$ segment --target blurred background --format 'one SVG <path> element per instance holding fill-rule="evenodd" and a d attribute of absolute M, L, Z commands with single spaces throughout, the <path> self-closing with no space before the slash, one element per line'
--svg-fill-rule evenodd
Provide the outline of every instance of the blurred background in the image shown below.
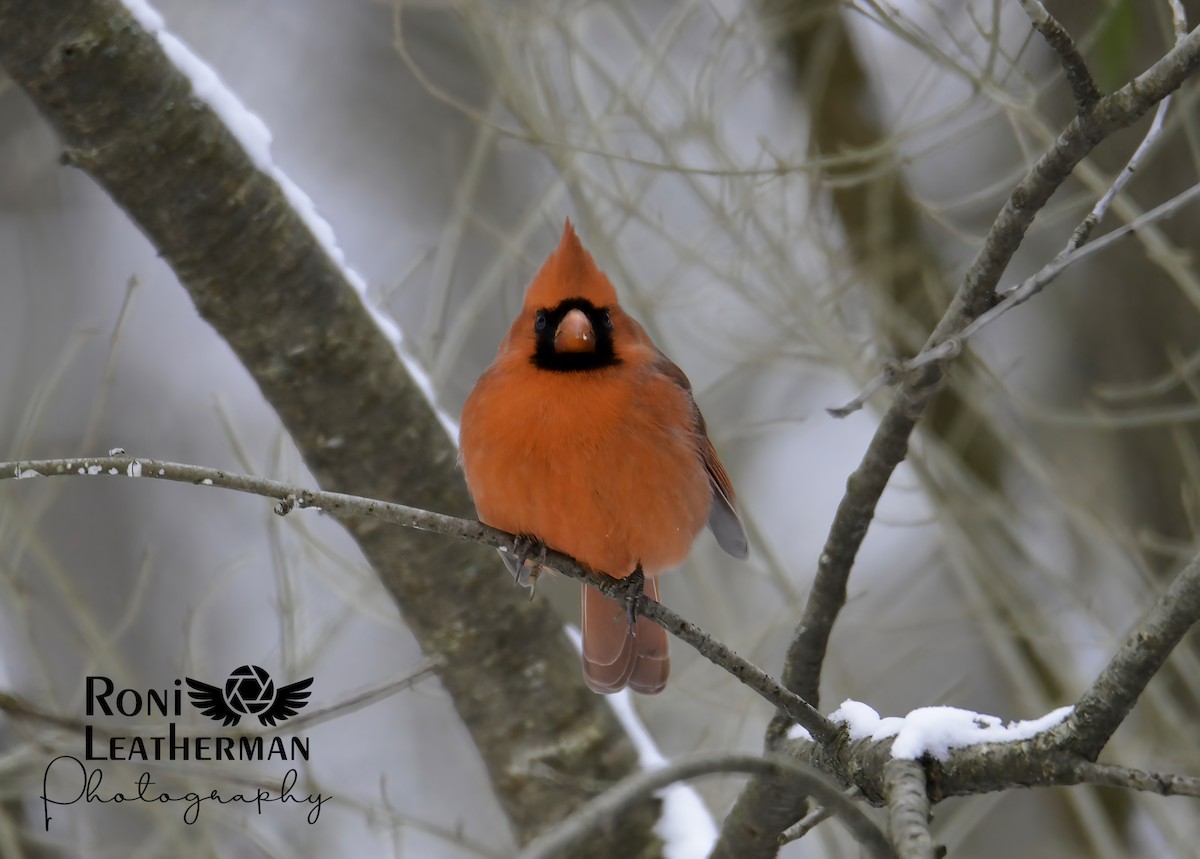
<path fill-rule="evenodd" d="M 753 535 L 750 562 L 734 563 L 703 535 L 685 569 L 664 579 L 664 602 L 775 674 L 836 506 L 887 399 L 840 422 L 823 411 L 850 399 L 887 359 L 914 353 L 937 321 L 1008 191 L 1069 120 L 1074 106 L 1056 61 L 1011 0 L 694 0 L 609 3 L 459 0 L 173 0 L 156 4 L 175 30 L 273 130 L 275 161 L 308 193 L 434 380 L 440 405 L 454 415 L 520 306 L 522 291 L 569 217 L 628 307 L 691 378 Z M 888 716 L 942 703 L 1024 720 L 1073 701 L 1172 575 L 1198 549 L 1200 296 L 1195 205 L 1080 265 L 974 340 L 890 486 L 860 555 L 826 666 L 822 710 L 854 697 Z M 101 673 L 135 689 L 165 689 L 185 674 L 217 683 L 239 664 L 261 664 L 281 683 L 313 675 L 314 710 L 392 686 L 422 662 L 384 590 L 337 526 L 313 514 L 277 518 L 263 500 L 199 487 L 99 479 L 0 483 L 0 687 L 68 720 L 82 720 L 85 675 Z M 93 455 L 121 446 L 131 453 L 312 483 L 273 412 L 140 233 L 85 175 L 59 165 L 56 139 L 20 90 L 0 84 L 0 459 Z M 0 856 L 505 856 L 513 844 L 474 749 L 436 677 L 311 727 L 312 761 L 301 765 L 303 791 L 333 795 L 312 827 L 297 808 L 207 808 L 187 827 L 178 806 L 69 806 L 45 833 L 38 794 L 47 760 L 79 748 L 79 735 L 42 721 L 0 719 Z M 1200 856 L 1196 802 L 1079 789 L 980 796 L 938 805 L 934 832 L 960 856 Z M 670 689 L 634 703 L 665 754 L 760 748 L 769 707 L 679 644 Z M 1200 665 L 1194 639 L 1179 649 L 1106 752 L 1106 759 L 1149 769 L 1200 773 Z M 1158 58 L 1173 42 L 1166 0 L 1048 3 L 1079 42 L 1102 89 L 1109 92 Z M 1101 145 L 1039 216 L 1002 285 L 1036 271 L 1059 250 L 1146 132 L 1147 121 Z M 1194 80 L 1177 95 L 1162 140 L 1100 229 L 1115 227 L 1196 183 L 1200 141 Z M 205 787 L 279 781 L 276 763 L 177 771 Z M 859 855 L 833 821 L 782 851 L 788 857 Z M 737 778 L 699 786 L 718 822 L 738 792 Z M 538 590 L 575 622 L 576 586 L 552 580 Z M 109 779 L 132 782 L 145 765 L 106 765 Z"/>

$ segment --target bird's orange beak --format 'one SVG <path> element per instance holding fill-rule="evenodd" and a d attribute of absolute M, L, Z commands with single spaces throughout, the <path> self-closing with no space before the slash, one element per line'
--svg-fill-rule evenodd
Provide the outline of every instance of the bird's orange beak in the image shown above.
<path fill-rule="evenodd" d="M 561 353 L 579 353 L 595 351 L 595 333 L 592 325 L 586 314 L 581 310 L 576 308 L 569 311 L 561 321 L 555 333 L 554 342 L 555 351 Z"/>

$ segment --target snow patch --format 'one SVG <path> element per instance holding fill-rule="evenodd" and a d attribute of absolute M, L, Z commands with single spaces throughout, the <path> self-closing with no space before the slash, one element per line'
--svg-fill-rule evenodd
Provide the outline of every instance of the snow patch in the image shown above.
<path fill-rule="evenodd" d="M 140 462 L 134 461 L 129 463 L 126 470 L 127 475 L 131 477 L 138 477 L 142 476 L 142 466 Z"/>
<path fill-rule="evenodd" d="M 788 730 L 786 736 L 788 740 L 799 740 L 812 741 L 813 738 L 810 732 L 800 724 L 793 724 Z"/>
<path fill-rule="evenodd" d="M 830 720 L 836 723 L 846 724 L 851 740 L 867 739 L 880 740 L 895 735 L 899 732 L 904 720 L 897 717 L 881 718 L 877 712 L 867 704 L 848 699 L 842 703 L 841 707 L 830 715 Z"/>
<path fill-rule="evenodd" d="M 206 478 L 201 481 L 202 486 L 203 485 L 210 486 L 214 485 L 212 479 Z"/>
<path fill-rule="evenodd" d="M 916 759 L 927 754 L 944 760 L 952 749 L 983 743 L 1007 743 L 1028 739 L 1059 724 L 1073 712 L 1073 705 L 1059 708 L 1037 719 L 1005 723 L 999 717 L 946 706 L 935 706 L 916 709 L 903 718 L 895 717 L 881 718 L 875 710 L 861 702 L 846 700 L 830 717 L 831 721 L 847 725 L 852 740 L 868 739 L 877 740 L 896 737 L 892 747 L 893 758 Z"/>
<path fill-rule="evenodd" d="M 26 469 L 22 470 L 18 465 L 14 471 L 16 479 L 27 479 L 42 476 L 41 473 L 33 469 Z"/>

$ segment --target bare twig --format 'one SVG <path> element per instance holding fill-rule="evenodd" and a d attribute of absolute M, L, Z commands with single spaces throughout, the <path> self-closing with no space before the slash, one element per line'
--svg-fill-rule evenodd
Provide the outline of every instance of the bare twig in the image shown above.
<path fill-rule="evenodd" d="M 805 789 L 842 821 L 853 836 L 872 857 L 891 857 L 895 855 L 883 834 L 873 821 L 825 775 L 803 764 L 783 758 L 763 758 L 746 755 L 708 755 L 676 760 L 661 769 L 644 772 L 630 777 L 580 809 L 548 833 L 528 845 L 517 859 L 550 859 L 575 855 L 573 851 L 595 830 L 606 825 L 647 796 L 673 783 L 705 775 L 721 773 L 773 773 L 801 782 Z"/>
<path fill-rule="evenodd" d="M 1078 112 L 1082 114 L 1091 109 L 1102 96 L 1086 64 L 1073 39 L 1059 21 L 1050 14 L 1040 0 L 1020 0 L 1022 7 L 1030 19 L 1034 27 L 1043 37 L 1049 46 L 1057 55 L 1075 99 Z"/>
<path fill-rule="evenodd" d="M 1058 742 L 1085 759 L 1094 761 L 1115 731 L 1125 719 L 1143 690 L 1184 635 L 1200 618 L 1200 558 L 1195 558 L 1181 571 L 1144 620 L 1126 640 L 1113 658 L 1081 698 L 1072 715 L 1053 730 Z"/>
<path fill-rule="evenodd" d="M 0 462 L 0 479 L 29 479 L 45 476 L 118 476 L 150 478 L 232 490 L 277 500 L 274 511 L 282 516 L 294 509 L 316 509 L 341 517 L 366 517 L 485 545 L 508 552 L 517 552 L 515 536 L 473 521 L 398 504 L 357 496 L 304 488 L 272 480 L 205 467 L 129 456 L 122 452 L 107 457 Z M 727 671 L 820 739 L 831 739 L 839 730 L 814 708 L 771 677 L 690 622 L 655 601 L 644 598 L 638 604 L 638 612 L 668 630 L 719 667 Z M 618 599 L 624 599 L 630 583 L 589 570 L 564 554 L 548 551 L 546 565 Z"/>
<path fill-rule="evenodd" d="M 1017 285 L 998 293 L 1005 300 L 987 311 L 957 334 L 937 343 L 928 345 L 909 361 L 890 363 L 864 386 L 858 395 L 844 405 L 825 410 L 833 417 L 843 418 L 863 408 L 872 396 L 884 388 L 897 383 L 912 371 L 929 364 L 954 359 L 961 353 L 964 341 L 1001 316 L 1038 293 L 1067 268 L 1125 236 L 1152 223 L 1172 215 L 1195 196 L 1199 189 L 1195 186 L 1116 230 L 1081 251 L 1096 226 L 1102 221 L 1113 201 L 1140 167 L 1161 136 L 1166 114 L 1171 104 L 1171 94 L 1166 94 L 1159 103 L 1147 134 L 1111 185 L 1073 232 L 1063 249 L 1041 270 Z M 1186 12 L 1177 0 L 1170 0 L 1177 47 L 1186 36 Z M 1028 13 L 1034 5 L 1049 16 L 1038 0 L 1021 0 Z"/>
<path fill-rule="evenodd" d="M 1172 95 L 1167 95 L 1159 104 L 1149 130 L 1127 163 L 1093 209 L 1075 231 L 1067 245 L 1066 252 L 1072 251 L 1087 241 L 1093 229 L 1102 221 L 1112 202 L 1140 167 L 1148 154 L 1160 138 L 1166 114 L 1172 102 Z M 1172 12 L 1173 28 L 1177 44 L 1187 35 L 1187 13 L 1180 0 L 1168 0 Z"/>
<path fill-rule="evenodd" d="M 1200 616 L 1200 561 L 1198 557 L 1184 570 L 1079 704 L 1077 713 L 1090 707 L 1094 715 L 1084 719 L 1070 718 L 1059 727 L 1029 740 L 1004 744 L 986 743 L 954 750 L 929 773 L 927 800 L 999 790 L 1012 785 L 1043 786 L 1095 783 L 1171 795 L 1200 796 L 1200 778 L 1093 764 L 1080 745 L 1099 724 L 1110 734 L 1193 619 Z M 829 722 L 818 714 L 818 740 L 795 744 L 797 758 L 837 778 L 850 792 L 831 788 L 836 800 L 806 777 L 796 780 L 794 770 L 771 759 L 751 758 L 744 768 L 701 762 L 691 774 L 733 770 L 777 777 L 821 802 L 826 810 L 845 816 L 847 806 L 860 814 L 850 799 L 859 791 L 873 803 L 886 799 L 893 808 L 892 838 L 904 838 L 905 850 L 924 850 L 922 833 L 915 823 L 924 812 L 918 799 L 900 797 L 924 785 L 925 771 L 917 765 L 891 758 L 892 739 L 844 743 L 819 730 Z M 128 474 L 133 463 L 141 464 L 142 475 L 229 488 L 281 499 L 282 512 L 296 506 L 359 514 L 512 550 L 514 538 L 477 523 L 396 505 L 334 493 L 314 492 L 280 483 L 208 469 L 119 455 L 87 460 L 54 460 L 0 463 L 0 478 L 32 477 L 35 471 L 45 474 L 76 474 L 98 469 L 97 474 Z M 0 692 L 0 710 L 17 719 L 32 720 L 70 730 L 82 730 L 79 721 L 51 714 L 17 697 Z M 563 556 L 549 552 L 546 560 L 562 573 L 616 593 L 625 583 L 583 570 Z M 666 624 L 684 623 L 660 605 L 647 601 L 644 614 Z M 397 688 L 428 673 L 427 664 L 388 688 Z M 375 699 L 374 691 L 351 701 L 355 705 Z M 594 813 L 607 815 L 607 803 Z M 312 714 L 321 720 L 329 713 Z"/>
<path fill-rule="evenodd" d="M 872 395 L 913 371 L 928 365 L 953 359 L 961 353 L 964 342 L 1008 312 L 1036 295 L 1069 267 L 1101 251 L 1150 224 L 1170 217 L 1200 196 L 1200 184 L 1196 184 L 1119 228 L 1080 248 L 1076 241 L 1085 241 L 1090 228 L 1084 229 L 1101 210 L 1102 199 L 1076 230 L 1067 246 L 1039 271 L 1020 283 L 1001 292 L 1003 300 L 979 316 L 956 335 L 925 349 L 908 361 L 890 365 L 868 383 L 856 397 L 841 407 L 826 409 L 831 416 L 841 418 L 861 409 Z"/>
<path fill-rule="evenodd" d="M 822 806 L 818 805 L 793 826 L 779 836 L 778 845 L 782 846 L 801 839 L 823 822 L 832 816 L 832 811 Z M 861 795 L 861 791 L 856 787 L 852 787 L 845 792 L 846 798 L 853 798 Z"/>
<path fill-rule="evenodd" d="M 1096 784 L 1154 793 L 1164 796 L 1175 796 L 1200 797 L 1200 777 L 1151 772 L 1119 766 L 1082 761 L 1077 766 L 1080 783 Z"/>
<path fill-rule="evenodd" d="M 1076 117 L 1018 184 L 998 214 L 947 311 L 928 340 L 927 349 L 955 337 L 996 303 L 995 287 L 1034 218 L 1077 165 L 1102 139 L 1136 121 L 1200 67 L 1200 30 L 1193 30 L 1151 67 L 1115 93 L 1099 100 L 1090 112 Z M 877 429 L 860 464 L 850 478 L 819 560 L 808 604 L 790 644 L 783 677 L 785 684 L 810 702 L 818 702 L 821 671 L 830 633 L 845 601 L 848 576 L 874 514 L 875 507 L 893 471 L 906 454 L 909 437 L 945 375 L 941 363 L 933 363 L 906 377 Z M 769 741 L 780 736 L 786 725 L 776 718 Z"/>
<path fill-rule="evenodd" d="M 884 769 L 885 792 L 889 810 L 888 825 L 889 838 L 900 859 L 934 859 L 936 853 L 929 826 L 930 804 L 926 789 L 926 776 L 924 767 L 918 761 L 894 758 L 886 763 Z"/>

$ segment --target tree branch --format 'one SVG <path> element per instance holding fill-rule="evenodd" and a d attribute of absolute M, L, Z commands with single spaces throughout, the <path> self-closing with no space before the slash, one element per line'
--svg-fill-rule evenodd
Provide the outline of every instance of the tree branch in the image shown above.
<path fill-rule="evenodd" d="M 1127 163 L 1089 213 L 1077 227 L 1062 250 L 1037 273 L 999 293 L 1003 300 L 976 318 L 959 333 L 934 345 L 929 344 L 910 360 L 888 364 L 858 395 L 843 406 L 826 409 L 833 417 L 844 418 L 862 408 L 875 393 L 898 382 L 913 371 L 928 364 L 957 358 L 968 339 L 1003 315 L 1036 295 L 1070 266 L 1155 222 L 1170 217 L 1200 193 L 1200 185 L 1196 185 L 1088 245 L 1092 230 L 1102 221 L 1113 201 L 1137 171 L 1160 138 L 1172 98 L 1169 93 L 1159 103 L 1147 133 Z M 1170 0 L 1177 43 L 1186 36 L 1186 13 L 1178 0 Z"/>
<path fill-rule="evenodd" d="M 1040 270 L 1020 283 L 1001 292 L 1003 300 L 976 318 L 958 334 L 926 348 L 909 360 L 891 364 L 867 384 L 857 397 L 840 407 L 826 409 L 831 416 L 841 419 L 861 409 L 874 394 L 922 367 L 956 358 L 962 351 L 967 340 L 1008 312 L 1031 299 L 1057 278 L 1063 271 L 1093 254 L 1103 250 L 1152 223 L 1169 218 L 1200 196 L 1200 184 L 1196 184 L 1167 201 L 1092 242 L 1079 247 L 1097 222 L 1098 213 L 1105 209 L 1111 197 L 1109 192 L 1079 225 L 1065 248 Z M 1152 134 L 1161 129 L 1160 110 L 1156 114 Z"/>
<path fill-rule="evenodd" d="M 1079 783 L 1092 784 L 1149 792 L 1165 796 L 1183 796 L 1200 798 L 1200 777 L 1151 772 L 1130 768 L 1084 761 L 1080 761 L 1076 768 Z"/>
<path fill-rule="evenodd" d="M 891 857 L 895 855 L 887 840 L 874 822 L 825 775 L 795 761 L 781 758 L 763 758 L 746 755 L 708 755 L 679 759 L 660 769 L 634 775 L 580 809 L 556 828 L 532 843 L 519 855 L 518 859 L 551 859 L 578 855 L 578 847 L 597 830 L 607 826 L 652 793 L 676 782 L 715 773 L 773 773 L 798 782 L 846 825 L 851 834 L 872 857 Z"/>
<path fill-rule="evenodd" d="M 1200 795 L 1200 778 L 1149 773 L 1127 768 L 1095 764 L 1095 757 L 1129 713 L 1143 689 L 1190 627 L 1200 620 L 1200 554 L 1183 569 L 1062 723 L 1029 739 L 1010 743 L 984 742 L 950 750 L 943 758 L 927 762 L 928 798 L 935 802 L 944 798 L 999 790 L 1015 785 L 1032 787 L 1092 783 L 1146 790 L 1166 795 Z M 898 786 L 889 782 L 896 773 L 891 769 L 893 739 L 846 741 L 842 734 L 832 743 L 816 743 L 806 740 L 778 744 L 777 748 L 858 789 L 873 803 L 887 802 Z"/>
<path fill-rule="evenodd" d="M 1035 28 L 1058 57 L 1075 100 L 1078 113 L 1082 115 L 1091 109 L 1102 96 L 1083 58 L 1071 36 L 1058 20 L 1051 15 L 1040 0 L 1020 0 L 1021 5 Z"/>
<path fill-rule="evenodd" d="M 376 499 L 298 487 L 277 481 L 198 466 L 129 456 L 119 449 L 106 457 L 0 462 L 0 480 L 63 476 L 117 476 L 163 480 L 232 490 L 277 500 L 274 511 L 282 516 L 294 509 L 317 509 L 340 518 L 362 517 L 447 536 L 509 552 L 517 551 L 517 537 L 482 523 Z M 659 603 L 643 596 L 636 608 L 638 613 L 659 624 L 719 667 L 723 668 L 820 740 L 831 740 L 840 730 L 816 710 L 757 667 L 690 622 Z M 568 556 L 548 549 L 545 557 L 547 566 L 621 601 L 631 594 L 631 582 L 590 570 Z"/>
<path fill-rule="evenodd" d="M 1091 784 L 1148 792 L 1164 796 L 1200 797 L 1200 777 L 1146 771 L 1117 765 L 1099 764 L 1081 757 L 1059 740 L 1053 730 L 1027 740 L 1009 743 L 983 743 L 952 749 L 944 758 L 925 760 L 926 791 L 929 802 L 936 803 L 950 797 L 971 796 L 1019 787 L 1064 787 Z M 889 802 L 888 772 L 893 760 L 891 752 L 894 737 L 881 740 L 858 740 L 831 748 L 808 740 L 788 742 L 780 751 L 860 790 L 867 801 L 879 806 Z"/>
<path fill-rule="evenodd" d="M 1094 761 L 1133 707 L 1144 689 L 1188 630 L 1200 619 L 1200 557 L 1196 557 L 1182 570 L 1135 631 L 1127 638 L 1113 658 L 1081 698 L 1072 715 L 1054 730 L 1060 743 L 1085 759 Z"/>
<path fill-rule="evenodd" d="M 884 788 L 889 811 L 888 830 L 889 837 L 900 859 L 934 859 L 936 853 L 929 826 L 930 805 L 926 789 L 925 769 L 917 761 L 894 758 L 887 762 L 884 768 Z"/>
<path fill-rule="evenodd" d="M 823 771 L 875 803 L 887 802 L 892 809 L 892 837 L 903 855 L 925 855 L 927 831 L 916 824 L 932 799 L 994 791 L 1013 786 L 1049 786 L 1094 783 L 1171 795 L 1200 796 L 1200 779 L 1097 764 L 1083 755 L 1088 739 L 1113 730 L 1129 711 L 1138 694 L 1188 628 L 1200 615 L 1200 556 L 1183 571 L 1078 704 L 1076 714 L 1054 729 L 1029 740 L 1007 744 L 983 743 L 956 749 L 928 766 L 928 793 L 924 789 L 926 771 L 914 762 L 891 758 L 892 738 L 876 741 L 848 741 L 844 732 L 819 714 L 811 718 L 804 704 L 796 721 L 807 726 L 818 739 L 786 746 L 798 761 Z M 275 511 L 283 515 L 296 507 L 320 509 L 338 516 L 359 515 L 514 551 L 515 537 L 475 522 L 367 498 L 304 489 L 283 483 L 199 467 L 116 454 L 92 459 L 43 460 L 0 463 L 0 479 L 35 479 L 39 476 L 77 476 L 100 475 L 152 478 L 231 489 L 278 500 Z M 757 774 L 759 785 L 785 784 L 788 791 L 814 796 L 828 809 L 844 814 L 852 799 L 837 788 L 838 801 L 815 789 L 812 781 L 768 759 L 749 758 L 757 763 L 738 770 Z M 639 610 L 671 631 L 685 627 L 708 641 L 718 660 L 731 660 L 736 677 L 744 661 L 659 604 L 646 600 Z M 627 583 L 588 571 L 560 553 L 547 552 L 547 560 L 556 570 L 616 596 L 622 596 Z M 76 730 L 79 724 L 43 712 L 12 696 L 0 694 L 0 708 L 16 718 L 29 718 Z M 610 797 L 588 815 L 606 815 L 618 800 Z M 792 707 L 793 701 L 777 700 L 757 689 L 778 708 Z M 398 683 L 407 684 L 429 669 L 424 666 Z M 726 771 L 715 766 L 703 772 Z"/>
<path fill-rule="evenodd" d="M 1200 30 L 1193 30 L 1162 58 L 1123 88 L 1097 102 L 1091 111 L 1074 119 L 1012 192 L 996 218 L 947 311 L 929 338 L 927 348 L 956 337 L 996 302 L 995 287 L 1034 218 L 1076 166 L 1101 140 L 1136 121 L 1200 67 Z M 944 378 L 944 361 L 923 366 L 902 383 L 870 443 L 860 466 L 851 476 L 819 560 L 810 598 L 789 648 L 783 677 L 785 684 L 810 702 L 818 702 L 820 675 L 830 632 L 845 600 L 847 579 L 880 497 L 894 469 L 906 455 L 909 436 Z"/>

